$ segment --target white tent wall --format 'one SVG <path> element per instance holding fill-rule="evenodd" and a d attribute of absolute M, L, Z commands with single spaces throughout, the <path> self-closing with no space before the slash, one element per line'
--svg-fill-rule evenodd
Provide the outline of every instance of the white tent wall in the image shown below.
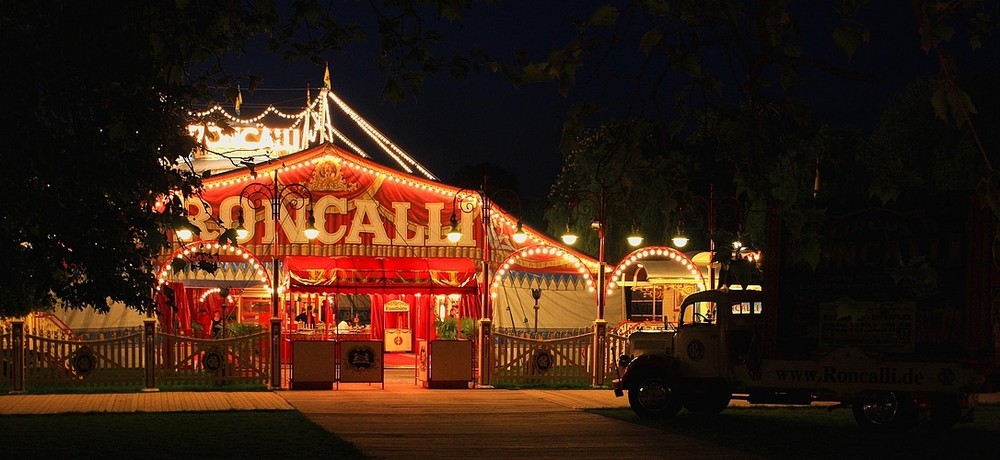
<path fill-rule="evenodd" d="M 538 314 L 538 330 L 590 328 L 598 317 L 597 294 L 588 288 L 584 277 L 565 271 L 553 271 L 540 268 L 545 263 L 538 263 L 536 267 L 527 268 L 523 265 L 500 274 L 502 278 L 493 291 L 493 322 L 499 328 L 534 329 L 535 301 L 532 295 L 532 288 L 541 289 Z M 669 316 L 685 295 L 703 288 L 704 279 L 697 260 L 707 263 L 706 253 L 695 254 L 695 260 L 673 248 L 651 247 L 638 250 L 628 256 L 622 264 L 608 269 L 608 279 L 616 284 L 605 297 L 604 318 L 611 331 L 626 321 L 625 285 L 659 286 L 661 290 L 653 310 L 661 322 L 664 308 Z M 664 302 L 662 295 L 670 294 L 671 298 Z M 621 272 L 614 272 L 617 267 L 622 267 Z"/>
<path fill-rule="evenodd" d="M 596 294 L 585 289 L 554 289 L 542 288 L 541 296 L 538 302 L 538 328 L 547 330 L 556 329 L 570 329 L 591 327 L 598 316 Z M 531 287 L 525 286 L 512 286 L 506 283 L 497 289 L 496 296 L 493 300 L 493 320 L 496 327 L 501 328 L 534 329 L 535 301 L 532 296 Z M 605 319 L 612 328 L 624 320 L 621 290 L 615 290 L 606 300 Z"/>
<path fill-rule="evenodd" d="M 120 303 L 110 304 L 110 310 L 107 314 L 97 312 L 89 308 L 82 310 L 59 308 L 53 314 L 63 321 L 68 327 L 74 331 L 105 329 L 122 329 L 138 327 L 142 326 L 145 315 Z"/>

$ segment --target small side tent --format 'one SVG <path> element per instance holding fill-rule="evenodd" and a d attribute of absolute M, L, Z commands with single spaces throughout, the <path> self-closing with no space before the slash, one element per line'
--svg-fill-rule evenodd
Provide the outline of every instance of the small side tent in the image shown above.
<path fill-rule="evenodd" d="M 597 285 L 593 261 L 558 246 L 542 244 L 512 252 L 497 270 L 490 291 L 493 298 L 493 319 L 495 327 L 512 332 L 540 331 L 591 327 L 597 317 Z M 605 317 L 612 325 L 622 320 L 620 316 Z"/>
<path fill-rule="evenodd" d="M 707 281 L 699 264 L 692 257 L 673 248 L 664 246 L 652 246 L 639 249 L 625 256 L 619 264 L 610 271 L 609 284 L 610 293 L 606 306 L 606 316 L 622 318 L 624 324 L 639 324 L 646 323 L 652 326 L 667 324 L 676 324 L 680 305 L 684 297 L 694 292 L 706 289 Z M 609 326 L 615 327 L 616 323 L 609 321 Z"/>

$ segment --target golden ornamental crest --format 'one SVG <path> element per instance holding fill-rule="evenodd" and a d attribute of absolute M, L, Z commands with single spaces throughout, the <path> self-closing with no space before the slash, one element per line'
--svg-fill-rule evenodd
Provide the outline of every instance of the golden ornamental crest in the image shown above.
<path fill-rule="evenodd" d="M 328 159 L 322 159 L 317 164 L 307 184 L 308 188 L 313 191 L 344 192 L 350 192 L 358 189 L 358 184 L 349 182 L 344 179 L 339 162 Z"/>

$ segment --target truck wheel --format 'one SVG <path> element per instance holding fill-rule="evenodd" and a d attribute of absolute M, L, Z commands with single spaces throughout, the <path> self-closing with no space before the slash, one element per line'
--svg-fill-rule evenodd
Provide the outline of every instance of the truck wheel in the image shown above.
<path fill-rule="evenodd" d="M 866 431 L 877 433 L 898 432 L 907 430 L 916 424 L 917 419 L 913 400 L 909 394 L 883 391 L 877 392 L 865 392 L 858 396 L 852 405 L 853 414 L 858 425 Z"/>
<path fill-rule="evenodd" d="M 717 414 L 722 412 L 730 404 L 732 394 L 721 390 L 717 390 L 699 394 L 696 396 L 685 398 L 684 407 L 690 412 L 702 414 Z"/>
<path fill-rule="evenodd" d="M 628 391 L 629 403 L 634 412 L 641 418 L 670 418 L 677 414 L 682 406 L 679 393 L 665 378 L 658 376 L 642 376 Z"/>

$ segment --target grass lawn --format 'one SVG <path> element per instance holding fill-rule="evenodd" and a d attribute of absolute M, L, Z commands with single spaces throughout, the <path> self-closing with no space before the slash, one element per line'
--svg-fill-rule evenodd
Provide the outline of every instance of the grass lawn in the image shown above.
<path fill-rule="evenodd" d="M 629 409 L 596 409 L 589 412 L 649 426 L 772 459 L 855 459 L 878 458 L 932 458 L 997 459 L 997 441 L 1000 437 L 1000 405 L 984 405 L 977 406 L 976 419 L 973 423 L 956 424 L 952 429 L 934 430 L 923 426 L 903 434 L 877 436 L 864 434 L 855 423 L 850 409 L 839 409 L 831 412 L 821 407 L 767 407 L 729 408 L 717 416 L 698 415 L 683 411 L 671 420 L 641 420 Z M 638 440 L 635 442 L 656 442 L 656 440 Z M 670 446 L 664 445 L 665 452 L 669 452 Z"/>
<path fill-rule="evenodd" d="M 0 416 L 0 434 L 5 458 L 131 458 L 154 459 L 226 458 L 315 458 L 360 459 L 365 458 L 354 446 L 324 430 L 297 411 L 229 411 L 225 412 L 74 414 Z"/>

